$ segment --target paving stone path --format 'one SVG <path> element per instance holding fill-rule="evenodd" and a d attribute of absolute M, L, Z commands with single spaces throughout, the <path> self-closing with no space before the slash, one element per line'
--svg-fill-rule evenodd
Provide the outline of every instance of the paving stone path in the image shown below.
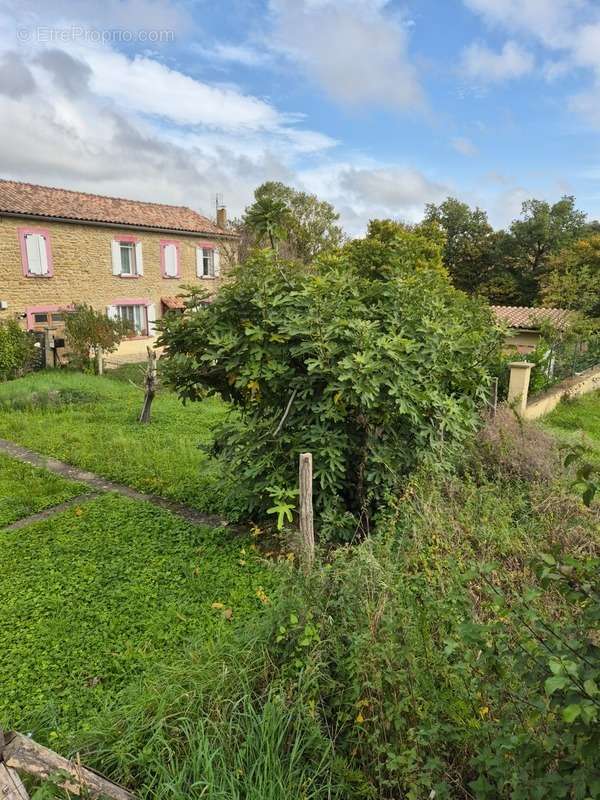
<path fill-rule="evenodd" d="M 47 457 L 7 440 L 0 439 L 0 452 L 17 460 L 42 468 L 66 478 L 89 486 L 93 491 L 89 494 L 83 495 L 45 510 L 7 526 L 4 530 L 16 529 L 41 519 L 45 519 L 52 515 L 72 506 L 88 500 L 101 493 L 113 492 L 135 500 L 147 502 L 171 512 L 190 522 L 215 527 L 227 526 L 228 522 L 216 516 L 204 514 L 186 505 L 151 494 L 143 493 L 124 485 L 106 479 L 94 473 L 80 469 L 51 457 Z"/>

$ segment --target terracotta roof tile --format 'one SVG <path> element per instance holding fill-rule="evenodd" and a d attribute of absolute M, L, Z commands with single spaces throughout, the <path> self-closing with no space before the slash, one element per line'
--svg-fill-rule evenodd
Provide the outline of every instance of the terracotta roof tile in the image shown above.
<path fill-rule="evenodd" d="M 508 327 L 513 328 L 533 330 L 539 328 L 542 322 L 549 322 L 556 328 L 561 329 L 565 328 L 572 314 L 569 310 L 558 308 L 543 308 L 500 306 L 494 305 L 492 309 L 498 321 L 508 325 Z"/>
<path fill-rule="evenodd" d="M 182 297 L 176 296 L 165 296 L 160 299 L 162 303 L 167 309 L 177 310 L 181 310 L 185 309 L 185 305 Z"/>
<path fill-rule="evenodd" d="M 186 207 L 124 199 L 0 179 L 0 212 L 92 222 L 100 222 L 117 224 L 126 227 L 144 227 L 195 233 L 224 235 L 224 231 L 207 218 Z"/>

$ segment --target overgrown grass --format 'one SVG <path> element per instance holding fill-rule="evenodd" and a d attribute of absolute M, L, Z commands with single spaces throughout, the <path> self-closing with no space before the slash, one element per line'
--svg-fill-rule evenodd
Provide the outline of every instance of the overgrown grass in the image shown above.
<path fill-rule="evenodd" d="M 0 528 L 20 519 L 63 502 L 88 491 L 86 486 L 72 482 L 41 469 L 20 462 L 0 454 Z"/>
<path fill-rule="evenodd" d="M 142 490 L 187 503 L 201 510 L 213 513 L 226 513 L 235 502 L 222 481 L 218 465 L 199 446 L 210 443 L 212 427 L 227 414 L 227 406 L 215 398 L 184 406 L 172 392 L 162 390 L 154 401 L 150 426 L 137 423 L 144 393 L 123 379 L 124 375 L 102 377 L 58 370 L 33 374 L 21 379 L 0 385 L 0 436 Z M 134 370 L 128 365 L 128 375 Z"/>
<path fill-rule="evenodd" d="M 95 720 L 83 742 L 85 760 L 128 784 L 140 798 L 231 800 L 300 797 L 316 800 L 420 798 L 525 800 L 534 796 L 569 797 L 577 768 L 592 782 L 597 778 L 593 752 L 588 753 L 588 767 L 569 750 L 571 734 L 543 689 L 547 650 L 534 651 L 526 670 L 515 666 L 515 653 L 528 660 L 529 630 L 519 621 L 526 612 L 528 625 L 567 624 L 579 614 L 552 588 L 544 589 L 533 566 L 541 553 L 553 552 L 586 557 L 600 553 L 599 515 L 554 486 L 501 479 L 414 479 L 395 507 L 391 506 L 376 535 L 357 546 L 337 548 L 306 577 L 292 571 L 260 621 L 251 622 L 236 638 L 212 643 L 209 660 L 195 648 L 123 691 L 112 708 Z M 550 654 L 557 640 L 549 634 Z M 537 669 L 538 685 L 529 675 Z"/>
<path fill-rule="evenodd" d="M 262 590 L 271 595 L 272 573 L 250 548 L 249 542 L 222 531 L 197 527 L 153 506 L 114 496 L 107 496 L 16 532 L 2 534 L 2 568 L 0 572 L 0 595 L 3 609 L 0 618 L 0 727 L 30 731 L 43 742 L 56 740 L 63 748 L 70 736 L 85 729 L 91 713 L 139 674 L 152 674 L 158 663 L 177 657 L 190 635 L 202 642 L 197 652 L 199 659 L 211 635 L 223 628 L 234 630 L 263 608 Z"/>

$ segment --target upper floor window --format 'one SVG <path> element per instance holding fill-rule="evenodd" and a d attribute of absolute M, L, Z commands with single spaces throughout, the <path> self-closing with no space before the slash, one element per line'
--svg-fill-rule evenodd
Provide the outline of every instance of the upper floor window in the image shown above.
<path fill-rule="evenodd" d="M 176 278 L 180 277 L 179 266 L 179 245 L 177 242 L 167 241 L 161 241 L 160 244 L 162 273 L 164 278 Z"/>
<path fill-rule="evenodd" d="M 113 274 L 123 277 L 138 277 L 143 275 L 143 266 L 142 245 L 140 241 L 134 237 L 128 236 L 122 236 L 113 240 L 112 245 L 112 262 Z"/>
<path fill-rule="evenodd" d="M 197 272 L 197 276 L 203 278 L 215 278 L 220 276 L 220 259 L 218 250 L 213 244 L 207 243 L 202 246 L 198 246 L 196 252 Z"/>
<path fill-rule="evenodd" d="M 21 228 L 19 232 L 21 251 L 23 274 L 28 277 L 52 277 L 52 261 L 49 231 L 41 229 L 29 229 Z"/>

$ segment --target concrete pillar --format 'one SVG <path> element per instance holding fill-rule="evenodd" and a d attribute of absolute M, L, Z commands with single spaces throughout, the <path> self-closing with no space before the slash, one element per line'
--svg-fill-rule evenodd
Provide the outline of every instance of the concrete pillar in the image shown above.
<path fill-rule="evenodd" d="M 533 364 L 526 362 L 512 362 L 508 365 L 510 370 L 508 394 L 508 403 L 513 406 L 519 414 L 523 414 L 527 405 L 530 377 L 531 371 Z"/>

